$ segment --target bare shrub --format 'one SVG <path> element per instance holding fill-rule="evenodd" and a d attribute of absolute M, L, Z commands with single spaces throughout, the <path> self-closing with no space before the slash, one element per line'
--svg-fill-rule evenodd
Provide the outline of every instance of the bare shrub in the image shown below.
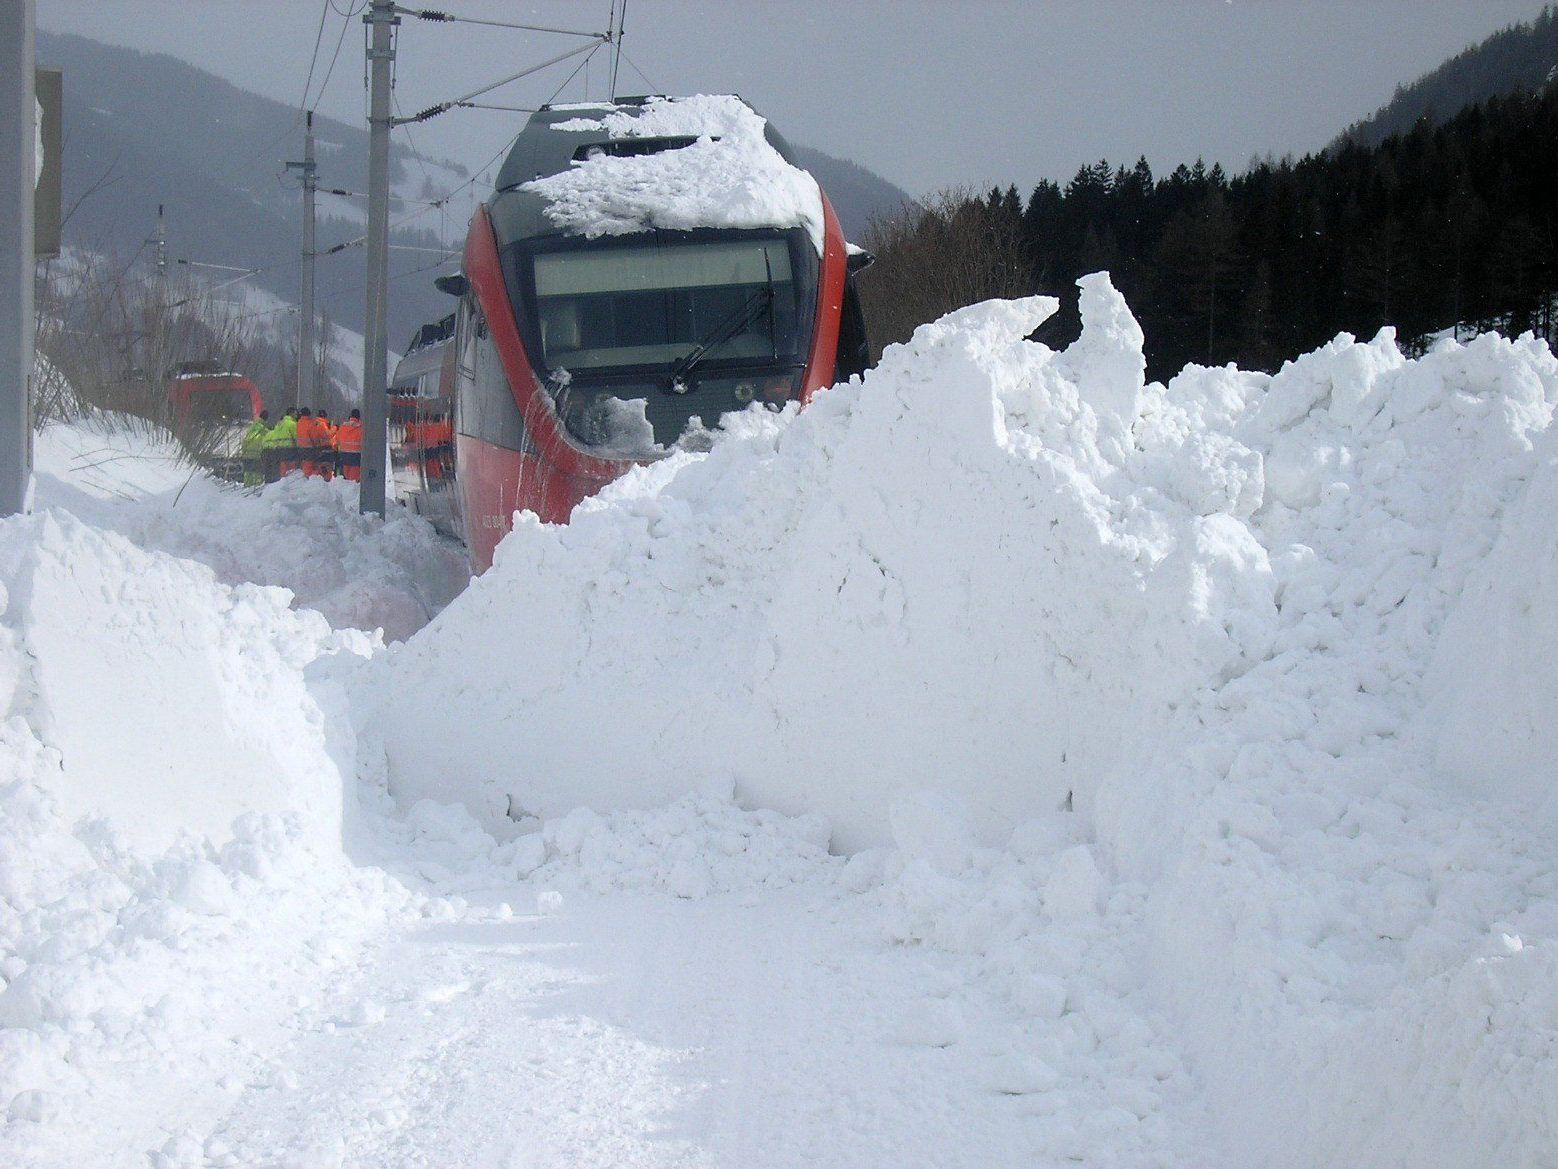
<path fill-rule="evenodd" d="M 39 348 L 74 390 L 79 403 L 47 402 L 49 414 L 87 407 L 131 414 L 164 424 L 169 422 L 168 378 L 183 364 L 197 362 L 227 370 L 243 369 L 254 342 L 253 330 L 235 305 L 218 297 L 189 274 L 180 271 L 164 278 L 143 271 L 109 253 L 73 253 L 66 262 L 47 274 L 38 289 Z"/>
<path fill-rule="evenodd" d="M 1023 296 L 1032 291 L 1031 276 L 1023 256 L 1021 218 L 1007 204 L 995 198 L 986 199 L 962 189 L 948 189 L 886 218 L 873 219 L 866 233 L 865 246 L 876 255 L 876 263 L 858 278 L 875 361 L 884 345 L 907 340 L 915 328 L 957 308 L 989 299 Z"/>

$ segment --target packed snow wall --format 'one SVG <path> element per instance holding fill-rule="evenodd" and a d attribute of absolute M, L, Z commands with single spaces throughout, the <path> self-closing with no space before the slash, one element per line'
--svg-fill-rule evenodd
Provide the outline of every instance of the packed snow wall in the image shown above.
<path fill-rule="evenodd" d="M 1271 582 L 1262 550 L 1239 521 L 1261 502 L 1261 459 L 1239 444 L 1171 433 L 1144 452 L 1131 439 L 1145 398 L 1140 330 L 1105 276 L 1083 282 L 1083 336 L 1063 354 L 1023 340 L 1056 306 L 1046 298 L 975 306 L 922 329 L 862 381 L 834 388 L 802 413 L 735 415 L 708 456 L 680 454 L 635 472 L 580 508 L 567 528 L 521 521 L 488 573 L 422 634 L 376 665 L 393 787 L 404 798 L 462 799 L 496 829 L 508 814 L 560 815 L 575 807 L 651 807 L 708 784 L 758 805 L 827 816 L 843 851 L 888 842 L 890 805 L 905 792 L 928 787 L 962 799 L 987 842 L 1001 842 L 1014 823 L 1067 804 L 1085 805 L 1124 747 L 1163 717 L 1170 703 L 1236 669 L 1269 625 Z"/>
<path fill-rule="evenodd" d="M 348 864 L 347 851 L 368 839 L 355 784 L 356 754 L 341 680 L 381 644 L 371 632 L 332 629 L 320 612 L 410 632 L 448 585 L 448 551 L 421 519 L 404 515 L 379 524 L 356 515 L 355 498 L 336 484 L 292 481 L 251 495 L 197 474 L 168 435 L 138 420 L 98 415 L 37 434 L 36 515 L 0 519 L 0 1130 L 0 1163 L 100 1164 L 106 1143 L 127 1158 L 168 1140 L 169 1099 L 143 1096 L 143 1068 L 180 1083 L 191 1100 L 210 1090 L 220 1068 L 245 1065 L 248 1037 L 281 1043 L 290 999 L 338 962 L 351 941 L 407 895 L 392 878 Z"/>
<path fill-rule="evenodd" d="M 366 655 L 372 642 L 362 633 L 334 633 L 317 613 L 290 611 L 286 590 L 219 584 L 206 566 L 142 551 L 117 534 L 90 527 L 64 512 L 48 512 L 0 525 L 0 693 L 16 734 L 25 734 L 56 756 L 58 766 L 45 772 L 47 787 L 67 818 L 103 817 L 132 844 L 150 850 L 164 848 L 183 832 L 225 840 L 235 818 L 246 813 L 293 813 L 316 840 L 340 847 L 343 776 L 330 754 L 325 715 L 303 677 L 313 659 L 345 650 Z"/>

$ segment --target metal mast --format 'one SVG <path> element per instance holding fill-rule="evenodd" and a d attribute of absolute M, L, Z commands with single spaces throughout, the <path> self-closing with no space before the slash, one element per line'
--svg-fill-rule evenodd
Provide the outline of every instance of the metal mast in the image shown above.
<path fill-rule="evenodd" d="M 157 210 L 157 222 L 153 241 L 155 245 L 155 261 L 161 302 L 166 300 L 167 282 L 167 248 L 164 213 L 164 205 L 159 203 Z"/>
<path fill-rule="evenodd" d="M 286 162 L 286 169 L 301 171 L 303 196 L 302 297 L 298 349 L 298 374 L 295 405 L 313 404 L 316 396 L 315 283 L 316 242 L 315 235 L 315 195 L 317 188 L 317 168 L 315 158 L 315 141 L 312 126 L 313 110 L 306 113 L 305 146 L 304 157 L 301 162 Z"/>
<path fill-rule="evenodd" d="M 34 0 L 0 3 L 0 190 L 0 357 L 0 516 L 20 513 L 26 505 L 32 465 L 30 384 L 34 358 L 33 252 L 34 244 L 35 128 L 34 58 Z"/>
<path fill-rule="evenodd" d="M 386 497 L 387 409 L 387 256 L 388 234 L 388 158 L 391 123 L 390 92 L 394 56 L 393 33 L 398 21 L 393 0 L 371 0 L 370 8 L 363 18 L 371 32 L 368 54 L 370 77 L 367 272 L 362 420 L 363 438 L 361 457 L 360 512 L 384 515 Z"/>

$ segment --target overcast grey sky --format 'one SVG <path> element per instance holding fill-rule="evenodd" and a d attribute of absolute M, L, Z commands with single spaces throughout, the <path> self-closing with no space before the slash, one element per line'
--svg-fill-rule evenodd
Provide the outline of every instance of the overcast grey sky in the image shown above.
<path fill-rule="evenodd" d="M 948 185 L 1016 184 L 1025 191 L 1041 178 L 1067 179 L 1084 161 L 1129 162 L 1144 153 L 1158 172 L 1200 156 L 1237 172 L 1256 154 L 1310 151 L 1389 99 L 1394 89 L 1499 28 L 1538 14 L 1544 0 L 968 0 L 956 4 L 917 0 L 629 0 L 619 92 L 738 92 L 796 141 L 865 165 L 917 195 Z M 361 22 L 343 15 L 365 0 L 37 0 L 38 27 L 174 55 L 277 100 L 299 105 L 323 14 L 323 35 L 312 88 L 317 92 L 343 28 L 346 37 L 319 109 L 359 124 L 364 113 Z M 396 92 L 403 111 L 414 111 L 556 54 L 577 41 L 488 28 L 408 21 L 403 26 Z M 524 115 L 455 110 L 413 130 L 416 148 L 476 167 L 502 148 Z M 411 7 L 437 7 L 464 15 L 579 28 L 605 28 L 611 0 L 416 0 Z M 531 106 L 549 98 L 573 62 L 498 91 L 491 100 Z M 609 66 L 602 51 L 558 100 L 604 97 Z"/>

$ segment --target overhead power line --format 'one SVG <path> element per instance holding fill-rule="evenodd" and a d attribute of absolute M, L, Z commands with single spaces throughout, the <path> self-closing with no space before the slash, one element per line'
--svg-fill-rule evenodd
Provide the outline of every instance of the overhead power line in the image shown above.
<path fill-rule="evenodd" d="M 314 46 L 302 96 L 300 100 L 297 117 L 293 123 L 295 127 L 297 119 L 302 117 L 303 113 L 308 107 L 308 95 L 312 85 L 312 81 L 319 54 L 319 51 L 328 14 L 331 9 L 330 0 L 324 0 L 322 7 Z"/>
<path fill-rule="evenodd" d="M 332 57 L 312 106 L 316 109 L 326 93 L 343 45 L 346 31 L 351 27 L 352 20 L 361 10 L 354 5 L 349 5 L 346 14 L 336 9 L 332 0 L 326 0 L 332 10 L 343 16 L 342 25 Z"/>
<path fill-rule="evenodd" d="M 620 16 L 617 11 L 617 0 L 613 0 L 612 9 L 612 15 L 615 20 L 615 37 L 613 61 L 610 74 L 609 97 L 614 102 L 617 96 L 618 72 L 622 55 L 622 42 L 625 23 L 627 0 L 621 0 Z"/>
<path fill-rule="evenodd" d="M 604 39 L 610 39 L 610 31 L 605 34 L 594 31 L 576 30 L 459 16 L 454 14 L 432 9 L 414 9 L 396 6 L 394 10 L 397 15 L 409 16 L 429 22 L 452 23 L 464 23 L 528 31 Z"/>
<path fill-rule="evenodd" d="M 592 54 L 602 45 L 610 42 L 610 34 L 592 34 L 592 43 L 580 46 L 472 91 L 460 97 L 429 107 L 418 113 L 405 118 L 391 119 L 391 125 L 403 125 L 421 122 L 460 106 L 472 99 L 578 55 L 588 53 Z"/>

